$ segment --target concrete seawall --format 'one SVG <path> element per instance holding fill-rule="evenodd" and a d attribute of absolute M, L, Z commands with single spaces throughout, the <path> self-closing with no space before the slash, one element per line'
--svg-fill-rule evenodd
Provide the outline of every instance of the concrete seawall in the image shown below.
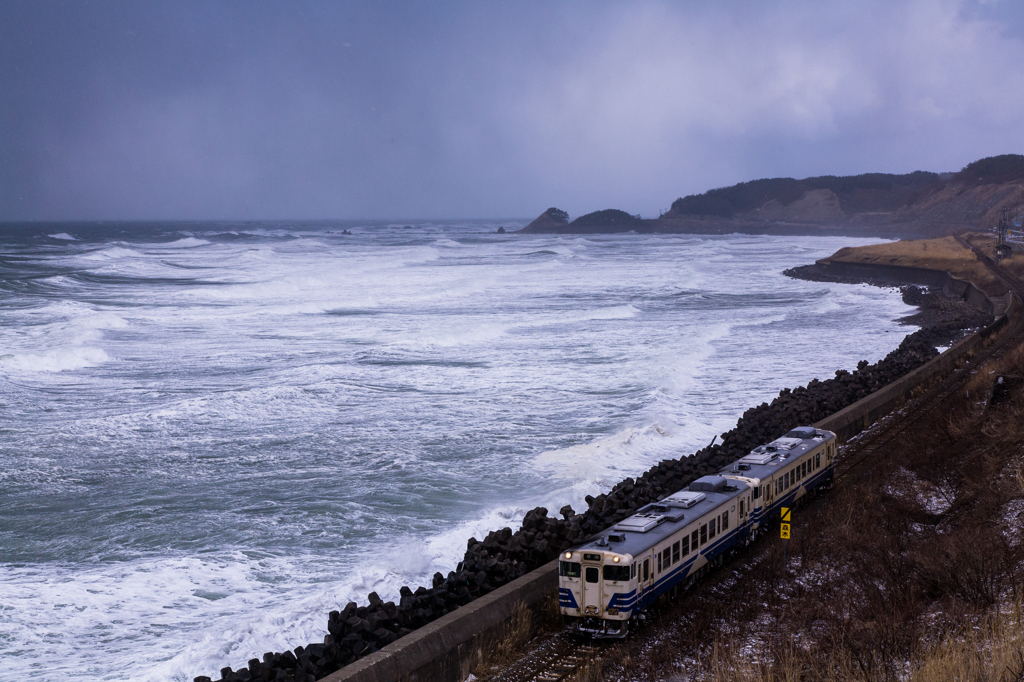
<path fill-rule="evenodd" d="M 519 603 L 535 609 L 546 598 L 553 599 L 557 583 L 557 559 L 442 617 L 332 674 L 322 678 L 322 682 L 463 682 L 469 674 L 471 666 L 481 658 L 484 648 L 493 636 L 498 636 Z M 947 374 L 962 360 L 981 348 L 989 338 L 1024 313 L 1020 304 L 1011 294 L 996 298 L 987 296 L 973 284 L 952 278 L 947 272 L 887 265 L 828 263 L 837 273 L 887 284 L 918 284 L 937 287 L 970 303 L 973 307 L 998 317 L 992 325 L 962 340 L 931 361 L 851 405 L 816 423 L 817 427 L 836 432 L 841 441 L 846 441 L 909 399 L 915 389 Z"/>

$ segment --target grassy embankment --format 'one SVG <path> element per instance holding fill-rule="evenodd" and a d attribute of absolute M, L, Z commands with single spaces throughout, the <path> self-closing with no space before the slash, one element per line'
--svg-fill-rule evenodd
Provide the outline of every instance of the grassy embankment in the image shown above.
<path fill-rule="evenodd" d="M 965 248 L 951 235 L 943 238 L 885 243 L 867 246 L 842 248 L 826 260 L 847 262 L 920 267 L 946 271 L 956 278 L 970 281 L 990 295 L 1002 295 L 1008 288 L 986 268 L 971 251 Z M 996 241 L 995 236 L 987 233 L 968 233 L 964 236 L 971 244 L 979 248 L 987 255 L 994 258 Z M 999 264 L 1018 277 L 1024 276 L 1024 253 L 1017 252 L 1003 261 Z"/>

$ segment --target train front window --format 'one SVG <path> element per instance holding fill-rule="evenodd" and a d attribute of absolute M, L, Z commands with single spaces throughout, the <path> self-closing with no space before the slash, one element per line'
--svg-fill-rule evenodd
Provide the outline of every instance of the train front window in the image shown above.
<path fill-rule="evenodd" d="M 603 567 L 604 577 L 605 581 L 630 581 L 630 568 L 626 566 L 606 565 Z"/>
<path fill-rule="evenodd" d="M 581 567 L 580 563 L 574 562 L 560 561 L 559 566 L 559 575 L 563 577 L 574 578 L 579 578 L 581 574 Z"/>
<path fill-rule="evenodd" d="M 591 583 L 595 583 L 599 582 L 600 571 L 595 567 L 586 567 L 586 582 Z"/>

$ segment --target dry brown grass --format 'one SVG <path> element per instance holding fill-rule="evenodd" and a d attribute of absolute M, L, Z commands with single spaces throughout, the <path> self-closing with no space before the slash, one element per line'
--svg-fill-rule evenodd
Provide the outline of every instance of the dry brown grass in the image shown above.
<path fill-rule="evenodd" d="M 998 613 L 984 621 L 981 625 L 962 629 L 952 633 L 926 653 L 908 678 L 908 682 L 960 682 L 964 681 L 995 682 L 1015 682 L 1024 676 L 1024 624 L 1021 619 L 1021 604 L 1017 603 L 1010 613 Z"/>
<path fill-rule="evenodd" d="M 992 275 L 970 250 L 965 248 L 951 236 L 941 238 L 922 240 L 909 240 L 856 247 L 844 247 L 831 256 L 830 260 L 846 262 L 920 267 L 946 271 L 957 278 L 970 281 L 990 293 L 999 294 L 1006 292 L 1006 286 Z M 1020 260 L 1024 265 L 1024 256 Z"/>
<path fill-rule="evenodd" d="M 484 638 L 480 645 L 481 657 L 472 668 L 473 674 L 479 678 L 484 678 L 518 659 L 535 633 L 534 615 L 529 608 L 520 602 L 514 608 L 511 616 L 502 627 L 492 634 Z"/>

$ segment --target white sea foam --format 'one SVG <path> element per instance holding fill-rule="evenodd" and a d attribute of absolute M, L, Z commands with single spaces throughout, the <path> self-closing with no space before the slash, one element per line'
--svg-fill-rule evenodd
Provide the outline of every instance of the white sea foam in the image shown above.
<path fill-rule="evenodd" d="M 49 238 L 69 241 L 76 241 L 76 238 L 72 236 L 67 233 L 59 233 L 55 234 L 51 234 L 47 236 L 51 237 Z"/>
<path fill-rule="evenodd" d="M 0 448 L 0 477 L 14 494 L 0 497 L 0 514 L 11 520 L 0 568 L 0 654 L 7 674 L 24 678 L 182 680 L 323 637 L 327 612 L 376 590 L 385 599 L 456 568 L 470 536 L 518 523 L 534 506 L 583 508 L 583 499 L 664 459 L 691 453 L 733 425 L 739 413 L 789 387 L 886 354 L 910 330 L 891 321 L 909 310 L 892 291 L 788 280 L 779 271 L 829 254 L 845 242 L 831 239 L 610 236 L 480 239 L 478 226 L 361 231 L 357 238 L 313 230 L 222 227 L 194 234 L 178 231 L 159 239 L 45 246 L 0 315 L 0 381 L 13 427 Z"/>
<path fill-rule="evenodd" d="M 41 354 L 25 353 L 7 353 L 0 356 L 0 366 L 30 372 L 59 372 L 95 366 L 109 361 L 110 357 L 102 349 L 83 347 L 73 349 L 49 351 Z"/>

